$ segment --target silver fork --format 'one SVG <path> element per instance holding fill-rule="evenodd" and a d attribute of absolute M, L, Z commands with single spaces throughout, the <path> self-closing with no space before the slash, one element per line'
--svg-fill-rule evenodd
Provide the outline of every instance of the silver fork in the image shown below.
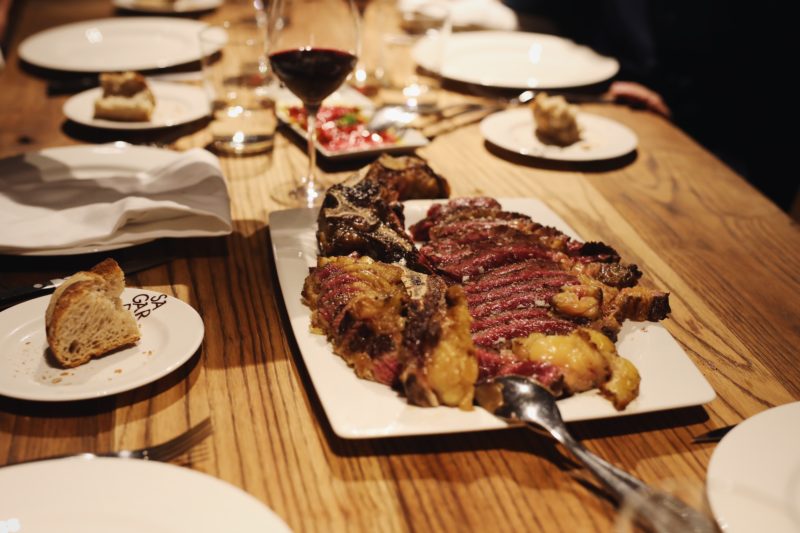
<path fill-rule="evenodd" d="M 6 466 L 31 462 L 72 457 L 92 458 L 97 457 L 115 457 L 119 458 L 148 460 L 165 462 L 180 457 L 211 435 L 212 429 L 210 418 L 206 419 L 179 435 L 160 444 L 133 450 L 124 450 L 101 453 L 88 452 L 45 457 L 26 460 L 10 463 Z"/>

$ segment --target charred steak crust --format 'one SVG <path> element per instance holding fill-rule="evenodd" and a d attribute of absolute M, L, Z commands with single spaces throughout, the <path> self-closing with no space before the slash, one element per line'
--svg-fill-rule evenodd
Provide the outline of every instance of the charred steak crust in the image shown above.
<path fill-rule="evenodd" d="M 312 326 L 326 335 L 335 350 L 355 371 L 359 377 L 376 381 L 403 391 L 410 403 L 423 406 L 449 405 L 470 408 L 472 401 L 473 387 L 479 371 L 469 330 L 469 316 L 461 287 L 448 287 L 441 278 L 420 273 L 398 264 L 388 264 L 365 257 L 340 257 L 319 257 L 317 267 L 312 269 L 304 284 L 303 301 L 312 311 Z"/>
<path fill-rule="evenodd" d="M 367 180 L 362 180 L 353 185 L 341 184 L 331 187 L 327 192 L 320 210 L 317 222 L 317 238 L 320 256 L 342 256 L 355 253 L 388 263 L 400 262 L 415 270 L 422 272 L 429 271 L 410 237 L 405 231 L 402 204 L 387 202 L 383 196 L 383 190 L 378 182 Z"/>
<path fill-rule="evenodd" d="M 450 186 L 446 179 L 438 174 L 421 158 L 414 156 L 393 157 L 383 153 L 367 170 L 363 179 L 380 184 L 387 190 L 395 194 L 392 200 L 399 201 L 414 199 L 439 199 L 448 198 L 450 194 Z"/>

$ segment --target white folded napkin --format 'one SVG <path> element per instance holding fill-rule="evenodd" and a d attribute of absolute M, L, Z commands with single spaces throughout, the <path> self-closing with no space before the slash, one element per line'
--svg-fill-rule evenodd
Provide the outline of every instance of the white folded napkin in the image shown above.
<path fill-rule="evenodd" d="M 511 31 L 517 29 L 518 25 L 517 17 L 513 10 L 503 4 L 498 0 L 398 0 L 398 9 L 403 12 L 412 11 L 424 4 L 434 3 L 446 6 L 449 10 L 453 28 L 460 29 L 485 29 Z"/>
<path fill-rule="evenodd" d="M 37 154 L 0 161 L 0 253 L 20 253 L 63 249 L 93 245 L 118 245 L 143 242 L 164 237 L 188 237 L 225 235 L 231 232 L 230 202 L 226 183 L 217 158 L 206 150 L 192 149 L 177 156 L 171 163 L 132 175 L 124 173 L 94 178 L 73 175 L 68 168 L 53 171 L 46 157 Z"/>

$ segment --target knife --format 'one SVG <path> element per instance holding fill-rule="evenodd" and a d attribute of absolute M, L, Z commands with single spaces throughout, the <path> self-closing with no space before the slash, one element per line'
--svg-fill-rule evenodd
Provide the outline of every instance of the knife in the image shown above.
<path fill-rule="evenodd" d="M 692 442 L 696 444 L 701 443 L 718 442 L 729 432 L 736 426 L 735 424 L 727 426 L 708 431 L 708 432 L 693 437 Z"/>
<path fill-rule="evenodd" d="M 5 289 L 0 289 L 0 309 L 20 301 L 51 293 L 70 276 L 61 278 L 54 278 L 29 285 L 22 286 Z M 142 271 L 168 261 L 173 257 L 169 254 L 157 254 L 153 255 L 147 253 L 130 259 L 117 259 L 123 272 L 127 275 Z"/>

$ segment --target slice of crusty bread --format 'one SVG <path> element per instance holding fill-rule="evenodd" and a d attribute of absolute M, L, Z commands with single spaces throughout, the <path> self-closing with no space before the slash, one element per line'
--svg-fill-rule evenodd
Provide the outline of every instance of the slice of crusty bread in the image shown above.
<path fill-rule="evenodd" d="M 129 71 L 120 73 L 100 73 L 100 79 L 102 90 L 102 97 L 94 101 L 94 118 L 122 121 L 149 121 L 155 108 L 155 98 L 148 86 L 145 78 L 139 73 Z"/>
<path fill-rule="evenodd" d="M 86 363 L 92 358 L 124 346 L 136 343 L 140 338 L 139 328 L 133 315 L 123 307 L 120 297 L 125 285 L 124 274 L 114 259 L 106 259 L 88 271 L 77 272 L 56 289 L 51 298 L 45 316 L 47 340 L 52 354 L 64 367 L 73 367 Z"/>

